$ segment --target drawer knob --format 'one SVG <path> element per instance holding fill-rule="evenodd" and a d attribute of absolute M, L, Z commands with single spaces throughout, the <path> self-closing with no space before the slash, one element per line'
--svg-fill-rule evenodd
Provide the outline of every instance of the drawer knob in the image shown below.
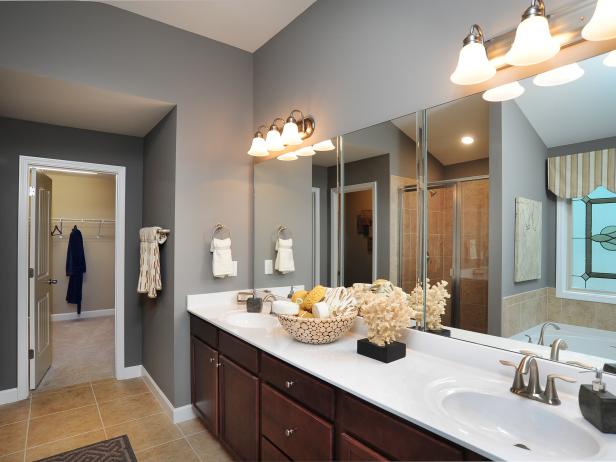
<path fill-rule="evenodd" d="M 290 437 L 295 433 L 295 429 L 291 428 L 292 429 L 285 429 L 285 435 L 286 437 Z"/>
<path fill-rule="evenodd" d="M 285 387 L 288 389 L 292 388 L 295 384 L 295 382 L 291 380 L 285 382 Z"/>
<path fill-rule="evenodd" d="M 215 358 L 211 357 L 210 359 L 209 357 L 209 362 L 212 363 L 215 361 Z"/>

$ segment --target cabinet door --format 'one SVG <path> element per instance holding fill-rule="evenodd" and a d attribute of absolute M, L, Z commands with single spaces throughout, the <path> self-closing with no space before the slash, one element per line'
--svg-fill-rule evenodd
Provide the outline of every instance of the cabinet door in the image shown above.
<path fill-rule="evenodd" d="M 388 460 L 385 457 L 369 448 L 357 440 L 344 433 L 340 436 L 339 445 L 339 455 L 338 460 L 352 462 L 377 461 L 379 462 Z"/>
<path fill-rule="evenodd" d="M 219 435 L 218 367 L 219 359 L 218 352 L 195 337 L 191 337 L 191 373 L 192 377 L 191 396 L 191 400 L 194 407 L 212 434 Z"/>
<path fill-rule="evenodd" d="M 255 461 L 259 459 L 259 379 L 221 354 L 219 371 L 220 389 L 220 410 L 221 414 L 220 437 L 223 443 L 241 460 Z"/>

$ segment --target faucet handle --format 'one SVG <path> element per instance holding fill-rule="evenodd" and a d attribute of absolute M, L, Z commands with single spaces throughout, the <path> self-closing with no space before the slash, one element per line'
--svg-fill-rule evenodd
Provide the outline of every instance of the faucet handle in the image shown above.
<path fill-rule="evenodd" d="M 566 364 L 574 366 L 580 367 L 591 370 L 595 367 L 589 364 L 577 361 L 567 361 Z"/>
<path fill-rule="evenodd" d="M 548 374 L 546 386 L 545 390 L 542 394 L 543 399 L 545 403 L 552 405 L 560 405 L 561 401 L 558 396 L 555 384 L 556 379 L 562 380 L 569 383 L 574 383 L 578 381 L 570 377 L 562 376 L 558 374 Z"/>
<path fill-rule="evenodd" d="M 534 356 L 541 357 L 538 353 L 530 350 L 521 349 L 523 350 L 519 350 L 520 353 L 526 356 L 526 355 L 530 355 Z"/>
<path fill-rule="evenodd" d="M 563 376 L 558 374 L 548 374 L 547 378 L 549 379 L 547 380 L 553 380 L 557 379 L 562 380 L 569 383 L 575 383 L 578 381 L 575 379 L 567 376 Z"/>
<path fill-rule="evenodd" d="M 519 367 L 514 363 L 510 361 L 506 360 L 499 360 L 499 362 L 501 365 L 508 366 L 515 368 Z"/>

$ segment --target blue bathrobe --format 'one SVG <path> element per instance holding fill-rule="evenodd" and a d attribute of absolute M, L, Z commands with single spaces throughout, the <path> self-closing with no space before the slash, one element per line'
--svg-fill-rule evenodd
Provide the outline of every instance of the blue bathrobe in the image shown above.
<path fill-rule="evenodd" d="M 67 249 L 66 268 L 66 275 L 69 276 L 69 281 L 66 298 L 66 301 L 71 304 L 77 304 L 77 314 L 81 313 L 83 275 L 86 271 L 86 265 L 82 234 L 75 225 L 71 232 Z"/>

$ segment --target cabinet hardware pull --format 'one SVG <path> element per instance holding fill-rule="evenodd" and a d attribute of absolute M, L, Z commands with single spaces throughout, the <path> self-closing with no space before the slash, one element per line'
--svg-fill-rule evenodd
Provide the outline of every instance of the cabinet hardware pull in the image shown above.
<path fill-rule="evenodd" d="M 212 363 L 215 361 L 215 358 L 211 358 L 213 357 L 209 358 L 209 362 Z"/>
<path fill-rule="evenodd" d="M 292 388 L 294 386 L 295 382 L 291 380 L 285 382 L 285 387 L 288 389 Z"/>
<path fill-rule="evenodd" d="M 216 367 L 218 368 L 223 366 L 223 364 L 221 363 L 216 363 Z"/>
<path fill-rule="evenodd" d="M 295 433 L 295 429 L 291 428 L 292 429 L 285 429 L 285 435 L 286 437 L 290 437 Z"/>

